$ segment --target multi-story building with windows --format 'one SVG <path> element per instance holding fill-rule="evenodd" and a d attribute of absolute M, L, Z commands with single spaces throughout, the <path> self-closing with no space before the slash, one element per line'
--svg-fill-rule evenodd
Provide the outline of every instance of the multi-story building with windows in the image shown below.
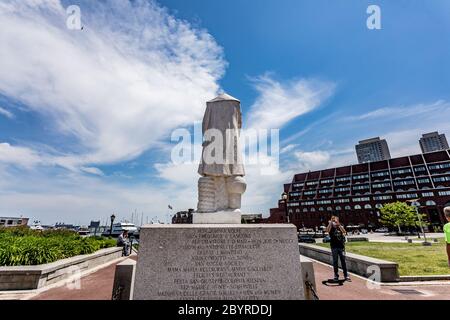
<path fill-rule="evenodd" d="M 360 163 L 364 163 L 390 159 L 391 157 L 388 145 L 386 141 L 377 137 L 360 141 L 355 147 L 359 164 Z"/>
<path fill-rule="evenodd" d="M 194 209 L 188 209 L 188 211 L 180 211 L 175 214 L 172 218 L 172 224 L 192 224 L 193 216 Z"/>
<path fill-rule="evenodd" d="M 29 219 L 30 218 L 16 217 L 0 217 L 0 227 L 10 227 L 27 226 Z"/>
<path fill-rule="evenodd" d="M 433 133 L 429 133 L 423 134 L 419 141 L 422 152 L 425 153 L 431 152 L 448 149 L 449 145 L 446 138 L 444 134 L 440 134 L 437 132 L 431 132 Z"/>
<path fill-rule="evenodd" d="M 379 226 L 380 208 L 387 203 L 419 199 L 421 206 L 419 210 L 426 215 L 430 224 L 437 227 L 443 225 L 446 221 L 443 214 L 443 208 L 450 205 L 450 149 L 446 150 L 379 161 L 317 171 L 296 174 L 291 183 L 284 185 L 284 192 L 285 197 L 279 200 L 278 207 L 270 210 L 271 215 L 266 221 L 272 223 L 289 221 L 300 227 L 318 227 L 325 224 L 329 219 L 332 213 L 337 213 L 344 224 L 363 225 L 369 228 Z"/>

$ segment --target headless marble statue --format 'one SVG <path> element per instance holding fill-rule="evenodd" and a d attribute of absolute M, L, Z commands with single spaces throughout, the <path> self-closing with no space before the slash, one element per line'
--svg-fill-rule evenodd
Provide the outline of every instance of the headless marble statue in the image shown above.
<path fill-rule="evenodd" d="M 197 212 L 194 216 L 194 223 L 240 223 L 241 196 L 245 192 L 246 184 L 243 177 L 245 173 L 239 141 L 240 130 L 242 126 L 242 120 L 240 108 L 240 101 L 226 94 L 222 94 L 208 102 L 202 124 L 203 138 L 203 144 L 202 157 L 198 172 L 202 177 L 198 180 L 198 205 Z"/>

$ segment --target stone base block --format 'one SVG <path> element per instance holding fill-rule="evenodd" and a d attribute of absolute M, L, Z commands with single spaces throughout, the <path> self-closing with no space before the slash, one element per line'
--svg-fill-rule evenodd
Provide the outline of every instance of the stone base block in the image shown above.
<path fill-rule="evenodd" d="M 134 291 L 134 300 L 296 300 L 304 300 L 304 295 L 296 229 L 294 225 L 278 224 L 252 224 L 246 225 L 226 224 L 179 224 L 177 225 L 146 225 L 140 229 L 140 242 Z"/>
<path fill-rule="evenodd" d="M 193 224 L 241 224 L 241 210 L 235 211 L 224 211 L 208 213 L 203 213 L 197 212 L 193 213 Z"/>
<path fill-rule="evenodd" d="M 133 300 L 133 293 L 135 274 L 136 265 L 136 261 L 129 258 L 120 263 L 116 265 L 112 296 L 112 300 Z"/>

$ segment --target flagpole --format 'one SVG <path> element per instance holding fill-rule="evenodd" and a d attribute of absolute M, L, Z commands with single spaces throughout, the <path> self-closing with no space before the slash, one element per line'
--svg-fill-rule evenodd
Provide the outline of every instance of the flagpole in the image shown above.
<path fill-rule="evenodd" d="M 170 213 L 169 213 L 172 208 L 170 204 L 169 203 L 167 208 L 166 215 L 166 219 L 165 219 L 167 224 L 169 224 L 170 217 Z"/>

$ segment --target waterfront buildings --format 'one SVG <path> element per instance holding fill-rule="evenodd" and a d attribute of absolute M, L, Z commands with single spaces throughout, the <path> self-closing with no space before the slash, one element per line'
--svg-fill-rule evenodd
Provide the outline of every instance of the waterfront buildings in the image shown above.
<path fill-rule="evenodd" d="M 310 172 L 303 172 L 294 175 L 292 182 L 284 185 L 285 199 L 279 199 L 277 208 L 270 209 L 270 217 L 265 221 L 269 223 L 290 222 L 295 224 L 298 228 L 307 227 L 318 227 L 327 223 L 332 213 L 337 213 L 345 225 L 359 225 L 371 228 L 379 226 L 380 208 L 386 203 L 419 199 L 421 206 L 419 210 L 426 215 L 429 223 L 437 229 L 446 222 L 443 213 L 443 207 L 450 205 L 450 149 L 445 150 L 353 165 Z"/>

